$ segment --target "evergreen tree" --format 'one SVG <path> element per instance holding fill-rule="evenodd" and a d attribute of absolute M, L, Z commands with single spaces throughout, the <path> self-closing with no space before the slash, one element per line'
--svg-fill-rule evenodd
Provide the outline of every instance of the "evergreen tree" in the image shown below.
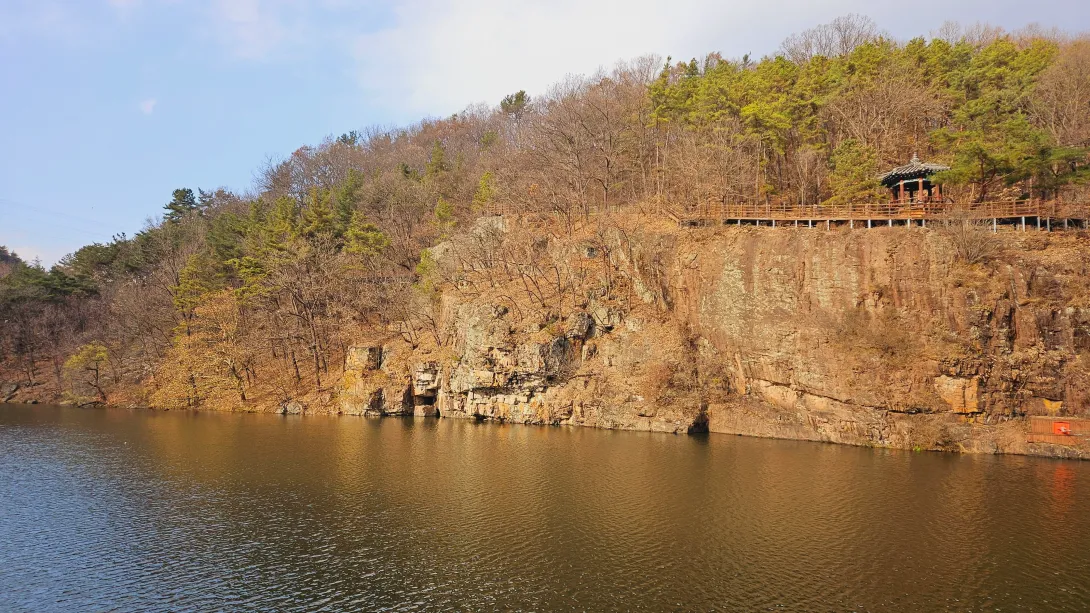
<path fill-rule="evenodd" d="M 441 238 L 447 238 L 455 223 L 455 214 L 453 205 L 442 197 L 439 197 L 434 210 L 434 218 L 436 227 L 440 234 Z"/>
<path fill-rule="evenodd" d="M 169 222 L 178 222 L 191 212 L 198 209 L 198 204 L 193 191 L 188 188 L 174 189 L 172 200 L 164 207 L 167 212 L 164 217 Z"/>
<path fill-rule="evenodd" d="M 530 97 L 523 89 L 517 92 L 504 97 L 501 101 L 500 105 L 502 112 L 512 117 L 517 123 L 521 121 L 529 106 L 530 102 Z"/>
<path fill-rule="evenodd" d="M 835 149 L 830 158 L 829 187 L 832 194 L 826 203 L 837 205 L 845 205 L 853 203 L 872 201 L 879 196 L 879 190 L 877 157 L 873 149 L 853 139 L 848 139 Z"/>
<path fill-rule="evenodd" d="M 473 199 L 474 210 L 481 210 L 492 202 L 495 193 L 494 180 L 494 176 L 492 172 L 488 171 L 482 175 L 478 183 L 478 187 Z"/>
<path fill-rule="evenodd" d="M 434 180 L 450 170 L 450 166 L 447 160 L 446 152 L 441 142 L 435 140 L 428 161 L 425 166 L 425 179 Z"/>
<path fill-rule="evenodd" d="M 351 253 L 368 257 L 379 256 L 390 244 L 389 240 L 376 225 L 367 222 L 363 215 L 357 212 L 353 216 L 346 235 L 347 241 L 345 250 Z"/>

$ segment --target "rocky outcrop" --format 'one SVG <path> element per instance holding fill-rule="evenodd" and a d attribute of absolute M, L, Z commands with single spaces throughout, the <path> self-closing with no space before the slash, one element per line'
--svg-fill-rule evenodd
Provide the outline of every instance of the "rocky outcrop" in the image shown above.
<path fill-rule="evenodd" d="M 1026 445 L 1024 416 L 1050 414 L 1086 415 L 1090 410 L 1088 390 L 1090 321 L 1087 246 L 1080 237 L 1028 235 L 994 237 L 1005 248 L 991 263 L 970 266 L 953 260 L 947 238 L 938 232 L 902 229 L 861 232 L 746 231 L 726 232 L 681 257 L 692 263 L 677 278 L 678 311 L 731 367 L 728 374 L 735 396 L 710 408 L 710 428 L 715 431 L 908 448 L 1051 454 L 1055 451 Z"/>
<path fill-rule="evenodd" d="M 949 407 L 951 411 L 958 414 L 972 415 L 984 412 L 979 399 L 979 392 L 980 382 L 977 377 L 967 378 L 951 377 L 944 374 L 934 378 L 934 387 L 939 396 Z"/>
<path fill-rule="evenodd" d="M 651 387 L 648 380 L 669 342 L 680 342 L 671 325 L 654 324 L 649 330 L 641 320 L 630 319 L 623 327 L 624 316 L 618 309 L 594 303 L 585 311 L 574 312 L 564 320 L 536 330 L 519 330 L 507 310 L 469 305 L 458 310 L 456 328 L 461 332 L 459 361 L 452 366 L 440 396 L 440 415 L 444 416 L 529 424 L 560 424 L 668 432 L 684 432 L 700 427 L 702 415 L 698 401 L 662 403 L 656 395 L 661 389 Z"/>
<path fill-rule="evenodd" d="M 388 342 L 383 344 L 370 344 L 350 347 L 346 353 L 345 370 L 338 396 L 339 412 L 350 415 L 412 415 L 414 408 L 413 383 L 406 360 L 410 351 L 397 342 Z"/>
<path fill-rule="evenodd" d="M 378 370 L 382 367 L 383 357 L 383 347 L 380 345 L 372 345 L 368 346 L 357 346 L 349 347 L 346 354 L 346 369 L 356 371 L 374 371 Z"/>
<path fill-rule="evenodd" d="M 435 361 L 427 361 L 416 365 L 413 370 L 411 388 L 412 386 L 412 411 L 415 416 L 433 416 L 437 414 L 436 406 L 440 388 L 440 364 Z"/>
<path fill-rule="evenodd" d="M 302 402 L 295 400 L 290 400 L 281 404 L 280 413 L 284 415 L 303 415 L 306 411 L 306 407 Z"/>
<path fill-rule="evenodd" d="M 984 265 L 956 263 L 947 237 L 929 230 L 898 228 L 856 232 L 731 228 L 718 233 L 665 231 L 623 244 L 606 245 L 616 274 L 626 277 L 624 293 L 590 288 L 586 300 L 563 312 L 531 317 L 507 301 L 449 291 L 443 298 L 443 336 L 450 344 L 420 352 L 398 338 L 350 349 L 340 405 L 344 413 L 395 415 L 414 414 L 531 424 L 561 424 L 669 432 L 718 432 L 903 448 L 1090 456 L 1079 442 L 1062 448 L 1026 443 L 1027 415 L 1087 415 L 1090 411 L 1090 253 L 1084 238 L 1025 234 L 995 237 L 1005 249 Z M 600 257 L 599 248 L 579 248 L 577 257 Z"/>

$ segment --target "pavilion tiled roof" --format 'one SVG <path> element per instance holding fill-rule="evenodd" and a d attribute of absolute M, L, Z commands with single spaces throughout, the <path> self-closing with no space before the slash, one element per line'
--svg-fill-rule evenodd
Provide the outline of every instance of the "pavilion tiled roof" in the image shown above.
<path fill-rule="evenodd" d="M 894 185 L 903 180 L 923 178 L 938 172 L 949 170 L 948 166 L 926 162 L 921 162 L 915 154 L 909 164 L 895 168 L 879 177 L 880 182 L 884 185 L 890 186 Z"/>

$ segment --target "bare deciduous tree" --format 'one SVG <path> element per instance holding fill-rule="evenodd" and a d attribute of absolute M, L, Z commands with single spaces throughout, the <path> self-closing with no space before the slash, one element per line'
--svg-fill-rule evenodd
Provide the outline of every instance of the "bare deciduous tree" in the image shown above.
<path fill-rule="evenodd" d="M 857 47 L 873 40 L 879 36 L 877 25 L 868 17 L 857 14 L 849 14 L 837 18 L 827 24 L 823 24 L 788 37 L 781 45 L 781 53 L 790 60 L 798 64 L 804 63 L 816 56 L 832 57 L 851 53 Z"/>

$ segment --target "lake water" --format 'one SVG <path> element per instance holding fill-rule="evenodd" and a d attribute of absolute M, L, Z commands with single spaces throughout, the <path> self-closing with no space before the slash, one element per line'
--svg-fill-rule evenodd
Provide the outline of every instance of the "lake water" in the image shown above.
<path fill-rule="evenodd" d="M 688 436 L 483 424 L 451 420 L 335 418 L 82 409 L 0 405 L 0 611 L 374 611 L 610 610 L 669 611 L 1084 611 L 1090 608 L 1090 463 L 1007 457 L 941 455 L 713 435 Z"/>

